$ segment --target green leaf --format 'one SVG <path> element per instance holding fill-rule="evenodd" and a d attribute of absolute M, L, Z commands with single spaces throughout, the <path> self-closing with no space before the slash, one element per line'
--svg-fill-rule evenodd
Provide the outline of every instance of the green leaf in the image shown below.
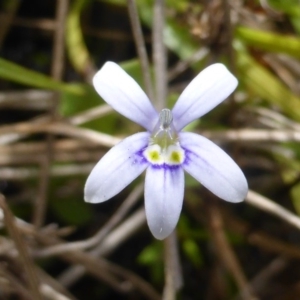
<path fill-rule="evenodd" d="M 294 184 L 298 181 L 300 169 L 300 163 L 299 159 L 300 155 L 300 150 L 299 143 L 293 142 L 288 143 L 284 143 L 282 147 L 289 149 L 289 151 L 292 151 L 293 155 L 288 155 L 290 156 L 282 155 L 283 151 L 277 152 L 272 153 L 275 160 L 280 167 L 279 169 L 281 174 L 282 179 L 287 186 L 291 186 L 290 193 L 291 200 L 295 210 L 300 217 L 300 183 Z"/>
<path fill-rule="evenodd" d="M 296 184 L 298 185 L 293 186 L 291 190 L 291 194 L 292 202 L 297 214 L 300 216 L 300 184 Z"/>
<path fill-rule="evenodd" d="M 190 58 L 199 48 L 199 44 L 195 42 L 197 41 L 192 40 L 191 36 L 186 27 L 179 24 L 175 20 L 169 19 L 168 18 L 164 31 L 164 41 L 166 45 L 168 48 L 176 53 L 180 56 L 180 58 L 184 60 Z"/>
<path fill-rule="evenodd" d="M 151 265 L 154 263 L 159 262 L 161 261 L 162 249 L 159 243 L 155 242 L 142 249 L 144 250 L 139 254 L 138 258 L 138 262 L 144 265 Z"/>
<path fill-rule="evenodd" d="M 239 73 L 239 77 L 248 89 L 249 94 L 256 95 L 274 105 L 274 104 L 278 106 L 284 112 L 289 116 L 296 120 L 300 121 L 300 112 L 299 108 L 300 102 L 300 98 L 295 96 L 280 80 L 267 69 L 260 64 L 255 61 L 247 52 L 240 50 L 237 53 L 237 62 Z"/>
<path fill-rule="evenodd" d="M 138 256 L 137 260 L 140 264 L 148 267 L 151 274 L 152 280 L 158 283 L 163 279 L 163 263 L 162 265 L 163 244 L 159 241 L 154 241 L 154 242 L 144 248 L 142 252 Z"/>
<path fill-rule="evenodd" d="M 65 117 L 68 117 L 85 110 L 104 103 L 91 85 L 85 84 L 79 84 L 77 85 L 85 91 L 84 95 L 80 95 L 69 93 L 70 92 L 63 93 L 61 99 L 59 109 L 61 115 Z"/>
<path fill-rule="evenodd" d="M 293 25 L 295 29 L 295 30 L 298 34 L 299 36 L 300 34 L 300 18 L 298 17 L 291 17 L 291 22 Z"/>
<path fill-rule="evenodd" d="M 300 59 L 300 38 L 290 36 L 280 35 L 280 34 L 263 31 L 251 28 L 241 27 L 236 27 L 236 36 L 243 42 L 251 46 L 252 47 L 256 47 L 260 49 L 265 50 L 270 52 L 283 53 L 293 56 Z"/>
<path fill-rule="evenodd" d="M 199 247 L 198 246 L 196 242 L 192 239 L 185 239 L 182 244 L 183 251 L 185 254 L 194 265 L 199 267 L 200 266 L 203 264 L 203 257 Z"/>
<path fill-rule="evenodd" d="M 268 0 L 268 4 L 273 8 L 277 10 L 281 11 L 292 16 L 299 17 L 300 17 L 300 4 L 299 0 Z"/>
<path fill-rule="evenodd" d="M 83 95 L 85 92 L 81 85 L 74 84 L 68 84 L 60 82 L 55 80 L 50 77 L 35 71 L 33 71 L 16 64 L 2 58 L 0 58 L 0 77 L 7 80 L 22 84 L 39 88 L 54 90 L 71 93 L 79 95 Z"/>
<path fill-rule="evenodd" d="M 104 104 L 104 102 L 101 98 L 96 92 L 93 87 L 89 85 L 83 84 L 83 87 L 86 92 L 84 97 L 69 93 L 63 93 L 59 105 L 59 110 L 61 115 L 65 117 L 69 117 L 86 110 Z M 103 132 L 110 134 L 114 134 L 116 132 L 119 116 L 115 113 L 113 113 L 93 120 L 86 123 L 82 124 L 82 127 L 88 128 Z"/>
<path fill-rule="evenodd" d="M 91 61 L 89 53 L 85 43 L 81 28 L 80 17 L 81 12 L 84 7 L 89 0 L 78 0 L 74 2 L 67 19 L 66 30 L 66 40 L 67 52 L 70 60 L 74 68 L 79 72 L 84 73 L 87 69 L 91 67 Z"/>

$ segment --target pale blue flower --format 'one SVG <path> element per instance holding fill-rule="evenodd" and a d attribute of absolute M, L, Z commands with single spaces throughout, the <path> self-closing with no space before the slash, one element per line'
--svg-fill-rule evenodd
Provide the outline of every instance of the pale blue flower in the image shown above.
<path fill-rule="evenodd" d="M 158 239 L 163 239 L 170 235 L 176 226 L 181 212 L 184 195 L 184 170 L 217 196 L 229 202 L 241 202 L 245 197 L 248 190 L 247 182 L 240 168 L 225 152 L 212 142 L 204 137 L 197 134 L 181 131 L 186 125 L 204 115 L 228 97 L 237 86 L 237 79 L 221 64 L 213 64 L 201 72 L 185 89 L 172 110 L 165 109 L 158 113 L 137 83 L 123 70 L 116 64 L 108 61 L 95 76 L 93 82 L 95 89 L 105 101 L 121 114 L 145 128 L 147 132 L 140 132 L 128 137 L 115 146 L 105 155 L 101 159 L 94 168 L 88 178 L 85 187 L 85 201 L 95 203 L 106 201 L 116 195 L 142 173 L 146 169 L 145 186 L 145 206 L 147 221 L 152 234 Z"/>

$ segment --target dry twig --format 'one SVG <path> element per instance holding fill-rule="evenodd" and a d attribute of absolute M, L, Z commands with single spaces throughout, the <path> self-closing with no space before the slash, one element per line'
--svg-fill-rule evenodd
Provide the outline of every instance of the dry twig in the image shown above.
<path fill-rule="evenodd" d="M 250 300 L 257 299 L 253 293 L 248 282 L 243 270 L 233 250 L 228 242 L 223 229 L 223 223 L 219 208 L 213 198 L 209 200 L 212 200 L 206 205 L 208 214 L 209 228 L 215 245 L 216 253 L 219 257 L 222 262 L 225 266 L 227 270 L 233 277 L 236 283 L 239 288 L 240 292 L 243 295 L 243 299 Z"/>
<path fill-rule="evenodd" d="M 152 83 L 150 70 L 147 52 L 140 22 L 137 8 L 135 0 L 127 0 L 128 10 L 131 23 L 132 30 L 134 37 L 135 42 L 138 55 L 141 63 L 142 71 L 145 87 L 146 92 L 149 98 L 153 101 L 154 97 L 153 87 Z"/>
<path fill-rule="evenodd" d="M 255 207 L 273 215 L 274 215 L 283 220 L 289 224 L 297 228 L 298 229 L 300 229 L 300 218 L 294 214 L 278 204 L 271 200 L 253 191 L 249 190 L 248 194 L 245 200 L 247 203 Z"/>
<path fill-rule="evenodd" d="M 19 231 L 15 223 L 14 218 L 10 210 L 6 204 L 5 197 L 0 193 L 0 207 L 4 213 L 4 218 L 6 225 L 7 229 L 15 243 L 17 249 L 19 254 L 20 260 L 26 273 L 28 277 L 28 282 L 30 291 L 33 299 L 38 300 L 43 300 L 40 293 L 39 288 L 39 281 L 36 272 L 34 264 L 31 259 L 28 253 L 27 247 L 21 236 Z"/>

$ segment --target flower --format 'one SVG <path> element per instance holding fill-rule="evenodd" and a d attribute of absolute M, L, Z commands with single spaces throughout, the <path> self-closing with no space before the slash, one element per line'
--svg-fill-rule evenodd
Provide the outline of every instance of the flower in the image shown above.
<path fill-rule="evenodd" d="M 95 76 L 93 82 L 95 89 L 105 101 L 121 114 L 145 128 L 147 132 L 140 132 L 126 138 L 104 155 L 94 168 L 88 178 L 85 187 L 85 201 L 92 203 L 98 203 L 108 200 L 117 194 L 142 173 L 146 170 L 144 199 L 147 222 L 151 232 L 158 239 L 163 239 L 170 235 L 176 226 L 181 212 L 184 195 L 184 170 L 217 196 L 229 202 L 241 202 L 245 197 L 248 190 L 247 182 L 243 173 L 236 163 L 220 148 L 212 142 L 204 137 L 194 133 L 181 131 L 186 125 L 205 114 L 227 98 L 237 86 L 237 79 L 221 64 L 214 64 L 208 67 L 198 74 L 182 93 L 172 110 L 164 109 L 158 114 L 146 95 L 135 81 L 115 63 L 107 62 Z"/>

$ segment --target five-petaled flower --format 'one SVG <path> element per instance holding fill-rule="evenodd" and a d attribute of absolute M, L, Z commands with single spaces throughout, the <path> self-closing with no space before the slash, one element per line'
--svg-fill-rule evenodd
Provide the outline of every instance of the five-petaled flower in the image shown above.
<path fill-rule="evenodd" d="M 247 182 L 242 172 L 235 162 L 220 148 L 212 142 L 204 137 L 194 133 L 181 131 L 186 125 L 205 114 L 227 98 L 237 86 L 237 79 L 221 64 L 213 64 L 204 70 L 188 85 L 179 98 L 172 110 L 164 109 L 158 114 L 146 95 L 135 81 L 115 63 L 107 62 L 95 76 L 93 80 L 94 87 L 101 97 L 117 111 L 126 117 L 144 127 L 148 131 L 137 133 L 126 138 L 104 155 L 94 168 L 88 178 L 85 187 L 85 201 L 93 203 L 97 203 L 105 201 L 116 195 L 144 171 L 146 170 L 144 198 L 147 222 L 152 233 L 157 239 L 165 239 L 174 229 L 178 221 L 182 207 L 184 195 L 184 170 L 217 196 L 229 202 L 241 202 L 245 197 L 248 190 Z"/>

